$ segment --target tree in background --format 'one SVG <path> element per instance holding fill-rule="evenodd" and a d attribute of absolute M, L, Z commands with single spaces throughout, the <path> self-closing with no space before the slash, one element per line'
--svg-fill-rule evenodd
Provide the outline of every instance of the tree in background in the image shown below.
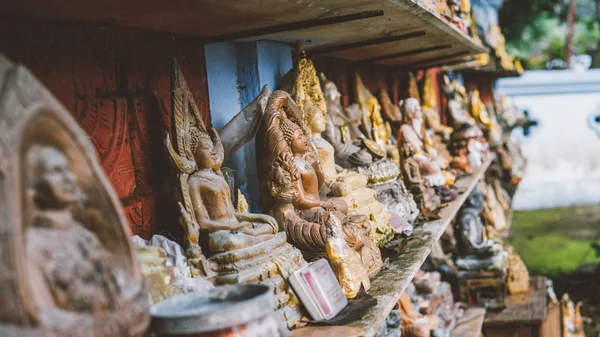
<path fill-rule="evenodd" d="M 500 25 L 506 38 L 507 50 L 521 60 L 526 69 L 544 69 L 549 61 L 556 59 L 565 60 L 566 56 L 567 16 L 569 0 L 506 0 L 499 14 Z M 593 58 L 593 67 L 600 67 L 600 0 L 577 0 L 575 28 L 574 54 L 590 54 Z"/>

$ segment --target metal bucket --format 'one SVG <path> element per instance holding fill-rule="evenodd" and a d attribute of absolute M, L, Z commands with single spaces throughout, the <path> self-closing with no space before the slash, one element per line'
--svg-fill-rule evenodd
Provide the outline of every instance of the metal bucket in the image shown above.
<path fill-rule="evenodd" d="M 208 337 L 239 337 L 280 336 L 286 332 L 281 330 L 282 325 L 274 314 L 276 306 L 273 290 L 269 287 L 264 285 L 233 285 L 214 288 L 209 294 L 191 293 L 176 296 L 158 303 L 151 307 L 151 331 L 158 336 L 165 337 L 187 336 Z"/>

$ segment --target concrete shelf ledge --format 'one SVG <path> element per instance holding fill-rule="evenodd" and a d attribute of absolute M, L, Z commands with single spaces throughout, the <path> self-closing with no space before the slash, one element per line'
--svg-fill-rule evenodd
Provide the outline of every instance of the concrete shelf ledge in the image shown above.
<path fill-rule="evenodd" d="M 407 245 L 404 254 L 390 261 L 379 274 L 371 282 L 371 288 L 369 293 L 377 299 L 377 305 L 369 310 L 361 320 L 351 323 L 350 326 L 362 328 L 367 336 L 374 336 L 398 301 L 400 296 L 421 266 L 430 252 L 433 245 L 441 236 L 447 227 L 455 217 L 458 211 L 484 175 L 496 156 L 492 155 L 482 166 L 470 175 L 458 180 L 455 184 L 462 193 L 457 199 L 449 203 L 440 213 L 441 219 L 426 223 L 416 228 Z"/>

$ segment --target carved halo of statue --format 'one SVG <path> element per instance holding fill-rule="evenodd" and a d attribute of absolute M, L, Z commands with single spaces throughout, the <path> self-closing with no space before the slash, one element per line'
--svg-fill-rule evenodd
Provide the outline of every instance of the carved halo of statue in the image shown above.
<path fill-rule="evenodd" d="M 225 150 L 216 129 L 205 126 L 179 66 L 175 63 L 172 94 L 173 110 L 172 132 L 166 136 L 166 147 L 178 172 L 180 199 L 180 220 L 185 232 L 184 242 L 187 247 L 188 262 L 195 276 L 204 276 L 219 284 L 250 283 L 274 284 L 280 314 L 289 327 L 294 326 L 301 317 L 298 307 L 298 300 L 286 281 L 286 275 L 307 264 L 299 251 L 287 243 L 286 233 L 280 231 L 280 226 L 274 218 L 268 215 L 237 212 L 232 201 L 230 188 L 221 171 L 225 152 L 231 153 L 244 142 L 251 139 L 261 118 L 265 102 L 270 93 L 265 87 L 257 99 L 230 121 L 220 133 L 237 137 L 237 141 L 228 140 L 229 151 Z"/>
<path fill-rule="evenodd" d="M 147 292 L 129 240 L 130 232 L 120 203 L 98 162 L 89 138 L 65 109 L 27 69 L 12 63 L 0 54 L 0 80 L 3 90 L 0 99 L 0 151 L 5 157 L 4 171 L 0 178 L 0 215 L 2 222 L 0 279 L 0 336 L 19 336 L 38 335 L 49 336 L 142 336 L 149 322 Z"/>

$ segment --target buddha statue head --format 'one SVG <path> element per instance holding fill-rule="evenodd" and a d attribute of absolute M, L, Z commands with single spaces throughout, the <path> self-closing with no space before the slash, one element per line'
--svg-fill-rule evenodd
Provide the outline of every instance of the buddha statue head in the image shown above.
<path fill-rule="evenodd" d="M 189 131 L 190 137 L 190 147 L 198 168 L 204 168 L 216 170 L 219 170 L 223 162 L 223 147 L 218 134 L 212 127 L 209 131 L 203 130 L 197 127 L 191 127 Z"/>
<path fill-rule="evenodd" d="M 296 155 L 303 155 L 309 151 L 309 144 L 308 140 L 303 131 L 297 124 L 286 118 L 282 118 L 280 125 L 280 128 L 284 138 L 292 153 Z"/>
<path fill-rule="evenodd" d="M 63 153 L 53 147 L 37 145 L 30 149 L 27 156 L 28 162 L 30 183 L 28 192 L 36 208 L 42 210 L 63 210 L 82 199 L 84 195 L 77 183 L 77 178 L 70 168 L 68 160 Z"/>

